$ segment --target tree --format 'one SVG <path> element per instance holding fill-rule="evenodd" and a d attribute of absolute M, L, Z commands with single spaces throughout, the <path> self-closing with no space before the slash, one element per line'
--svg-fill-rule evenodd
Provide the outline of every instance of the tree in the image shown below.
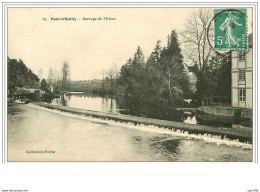
<path fill-rule="evenodd" d="M 120 94 L 118 95 L 122 94 L 126 95 L 130 94 L 130 86 L 129 86 L 131 82 L 131 76 L 130 78 L 132 65 L 132 60 L 130 57 L 125 64 L 121 67 L 119 81 L 118 79 L 119 85 L 119 89 L 116 91 Z"/>
<path fill-rule="evenodd" d="M 168 101 L 174 106 L 178 105 L 179 101 L 183 101 L 185 95 L 189 90 L 189 81 L 187 75 L 184 70 L 183 57 L 181 53 L 181 49 L 178 40 L 178 35 L 174 29 L 171 34 L 168 36 L 168 40 L 167 47 L 165 47 L 159 52 L 160 54 L 156 53 L 160 50 L 158 44 L 157 44 L 153 53 L 153 60 L 158 71 L 159 77 L 159 81 L 161 82 L 161 86 L 164 88 L 163 93 L 163 97 Z M 158 54 L 160 56 L 158 59 Z"/>
<path fill-rule="evenodd" d="M 210 65 L 212 65 L 213 71 L 212 69 L 213 73 L 211 79 L 215 79 L 210 87 L 211 97 L 215 99 L 215 102 L 219 102 L 229 104 L 231 103 L 231 59 L 230 55 L 223 56 L 221 55 L 214 55 L 210 61 Z"/>
<path fill-rule="evenodd" d="M 160 80 L 161 82 L 160 74 L 161 70 L 160 69 L 160 58 L 162 50 L 161 45 L 160 46 L 161 41 L 157 41 L 156 45 L 153 52 L 152 52 L 147 61 L 146 66 L 146 71 L 147 69 L 149 79 L 152 85 L 153 86 L 147 87 L 151 89 L 150 91 L 156 94 L 156 95 L 160 95 L 161 91 L 160 86 Z"/>
<path fill-rule="evenodd" d="M 143 90 L 142 85 L 143 80 L 145 77 L 145 65 L 144 56 L 142 51 L 139 45 L 135 53 L 133 59 L 131 58 L 127 61 L 125 65 L 122 66 L 121 71 L 120 84 L 125 86 L 125 88 L 126 94 L 136 96 L 136 97 L 141 95 Z"/>
<path fill-rule="evenodd" d="M 187 58 L 187 62 L 193 66 L 188 68 L 196 75 L 197 79 L 196 90 L 197 88 L 196 94 L 200 100 L 208 96 L 206 93 L 209 87 L 206 76 L 210 58 L 213 54 L 212 49 L 208 43 L 207 36 L 208 34 L 211 40 L 213 36 L 212 31 L 213 31 L 212 26 L 207 34 L 208 26 L 210 22 L 213 17 L 212 10 L 199 9 L 196 13 L 195 11 L 188 20 L 185 26 L 185 30 L 181 34 L 183 42 L 187 48 L 185 54 Z"/>
<path fill-rule="evenodd" d="M 54 80 L 54 76 L 53 69 L 52 66 L 50 69 L 49 67 L 48 75 L 48 79 L 47 80 L 48 84 L 53 85 L 54 81 L 53 83 Z"/>
<path fill-rule="evenodd" d="M 45 91 L 49 90 L 48 89 L 48 85 L 45 79 L 42 79 L 40 84 L 40 88 Z"/>
<path fill-rule="evenodd" d="M 117 69 L 116 63 L 115 65 L 114 63 L 113 67 L 110 68 L 107 72 L 107 76 L 109 80 L 110 84 L 110 91 L 113 93 L 115 93 L 117 85 L 117 84 L 119 73 Z"/>
<path fill-rule="evenodd" d="M 143 113 L 142 109 L 144 109 L 142 107 L 146 99 L 146 90 L 147 86 L 146 82 L 147 78 L 146 79 L 147 75 L 145 68 L 145 62 L 143 53 L 140 47 L 138 46 L 133 58 L 133 59 L 130 58 L 126 63 L 126 64 L 122 66 L 121 71 L 121 75 L 119 79 L 119 85 L 120 83 L 119 90 L 122 91 L 122 89 L 128 103 L 128 106 L 133 109 L 136 109 L 136 114 L 140 113 L 139 115 Z"/>
<path fill-rule="evenodd" d="M 7 60 L 8 74 L 8 89 L 11 93 L 12 92 L 14 91 L 16 87 L 20 87 L 27 86 L 33 88 L 34 88 L 38 87 L 39 79 L 31 70 L 27 67 L 26 66 L 21 59 L 18 60 L 14 59 L 10 59 L 9 56 Z"/>
<path fill-rule="evenodd" d="M 143 97 L 144 85 L 143 87 L 144 79 L 146 74 L 144 69 L 145 65 L 144 56 L 142 51 L 140 47 L 138 45 L 138 47 L 135 54 L 134 55 L 133 60 L 131 65 L 131 69 L 130 78 L 131 76 L 130 82 L 130 86 L 131 94 L 135 97 L 140 98 L 142 104 Z"/>
<path fill-rule="evenodd" d="M 38 76 L 40 80 L 42 80 L 43 72 L 42 68 L 40 68 L 38 72 Z"/>
<path fill-rule="evenodd" d="M 62 72 L 62 83 L 61 81 L 62 87 L 62 92 L 63 92 L 67 89 L 69 88 L 70 72 L 69 64 L 66 62 L 65 61 L 62 67 L 61 74 Z"/>
<path fill-rule="evenodd" d="M 154 50 L 151 54 L 145 63 L 144 57 L 142 51 L 140 47 L 138 47 L 134 55 L 133 59 L 130 58 L 126 63 L 126 64 L 122 66 L 119 81 L 120 85 L 124 87 L 124 91 L 125 95 L 129 95 L 128 101 L 132 101 L 132 104 L 129 106 L 133 106 L 133 102 L 135 102 L 138 108 L 144 105 L 151 106 L 155 106 L 161 108 L 160 106 L 166 107 L 171 109 L 182 104 L 184 99 L 187 95 L 189 91 L 189 81 L 186 73 L 184 69 L 183 59 L 177 33 L 173 30 L 171 34 L 168 37 L 168 42 L 167 47 L 161 48 L 160 41 L 157 41 Z"/>

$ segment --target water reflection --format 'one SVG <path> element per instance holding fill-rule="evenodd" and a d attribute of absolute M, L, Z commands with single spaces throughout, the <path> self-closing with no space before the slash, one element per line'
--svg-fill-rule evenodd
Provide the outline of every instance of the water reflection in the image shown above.
<path fill-rule="evenodd" d="M 96 94 L 82 93 L 77 93 L 73 93 L 67 94 L 62 97 L 53 99 L 52 104 L 65 106 L 75 108 L 85 109 L 87 110 L 100 111 L 104 112 L 117 113 L 119 112 L 119 108 L 115 99 L 110 95 L 97 96 Z"/>
<path fill-rule="evenodd" d="M 74 93 L 66 94 L 64 97 L 56 98 L 52 101 L 52 104 L 66 106 L 74 108 L 86 109 L 87 110 L 99 111 L 118 114 L 119 113 L 129 115 L 139 116 L 151 118 L 182 122 L 189 124 L 197 124 L 213 126 L 233 128 L 252 128 L 252 120 L 248 119 L 235 119 L 231 117 L 219 116 L 197 112 L 198 111 L 182 111 L 173 109 L 168 106 L 166 102 L 154 101 L 146 101 L 141 103 L 137 100 L 132 99 L 128 97 L 117 96 L 117 97 L 108 94 L 104 95 L 93 94 L 89 93 L 81 93 L 72 92 Z"/>

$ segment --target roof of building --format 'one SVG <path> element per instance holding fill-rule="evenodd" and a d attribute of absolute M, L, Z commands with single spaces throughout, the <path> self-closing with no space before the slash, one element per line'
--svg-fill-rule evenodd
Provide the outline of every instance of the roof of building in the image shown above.
<path fill-rule="evenodd" d="M 28 95 L 33 94 L 37 91 L 39 90 L 32 88 L 17 88 L 17 89 L 14 93 L 15 96 L 24 95 Z"/>
<path fill-rule="evenodd" d="M 18 90 L 16 91 L 15 91 L 13 95 L 18 96 L 22 96 L 25 95 L 23 96 L 28 95 L 33 94 L 33 93 L 27 90 Z"/>

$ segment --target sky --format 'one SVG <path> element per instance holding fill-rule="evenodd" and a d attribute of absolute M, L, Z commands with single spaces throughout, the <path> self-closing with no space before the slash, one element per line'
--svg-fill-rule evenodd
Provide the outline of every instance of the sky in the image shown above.
<path fill-rule="evenodd" d="M 166 45 L 167 37 L 174 28 L 178 32 L 184 31 L 185 22 L 195 9 L 191 8 L 8 8 L 8 54 L 9 58 L 22 59 L 27 66 L 38 76 L 40 69 L 43 73 L 42 77 L 47 78 L 49 67 L 60 71 L 63 63 L 66 62 L 70 65 L 71 80 L 85 80 L 102 78 L 102 70 L 106 71 L 115 65 L 119 68 L 126 63 L 127 59 L 133 57 L 138 45 L 142 48 L 146 60 L 154 48 L 157 40 L 161 40 L 163 46 Z M 75 20 L 61 20 L 63 17 L 77 19 Z M 116 18 L 112 20 L 105 20 L 104 17 Z M 93 20 L 93 18 L 99 18 L 100 16 L 101 20 Z"/>

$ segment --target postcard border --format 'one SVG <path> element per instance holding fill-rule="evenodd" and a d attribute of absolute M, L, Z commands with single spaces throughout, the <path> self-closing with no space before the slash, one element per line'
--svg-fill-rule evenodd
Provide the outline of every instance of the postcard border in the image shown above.
<path fill-rule="evenodd" d="M 258 113 L 258 103 L 257 99 L 258 93 L 257 85 L 258 83 L 258 79 L 257 75 L 258 69 L 257 62 L 258 64 L 258 57 L 257 53 L 258 49 L 258 32 L 258 2 L 241 2 L 237 3 L 231 2 L 212 2 L 208 3 L 200 2 L 173 2 L 175 3 L 163 2 L 158 3 L 156 2 L 141 2 L 137 3 L 127 2 L 87 2 L 89 3 L 75 2 L 72 3 L 68 2 L 54 2 L 50 3 L 38 2 L 30 3 L 32 2 L 2 2 L 2 69 L 2 135 L 2 164 L 6 163 L 19 162 L 45 162 L 47 163 L 58 162 L 121 162 L 119 161 L 7 161 L 8 153 L 8 146 L 7 137 L 8 133 L 7 122 L 7 59 L 8 46 L 7 48 L 8 34 L 7 30 L 8 28 L 7 15 L 9 7 L 18 8 L 32 7 L 33 8 L 44 8 L 48 7 L 55 8 L 155 8 L 194 7 L 205 7 L 210 6 L 221 7 L 234 6 L 238 7 L 243 6 L 251 7 L 253 10 L 252 15 L 253 13 L 253 30 L 252 28 L 254 41 L 253 46 L 253 85 L 253 95 L 252 93 L 253 101 L 253 157 L 253 161 L 248 163 L 254 163 L 258 164 L 258 129 L 257 131 L 258 123 L 257 115 Z M 134 161 L 120 161 L 123 162 L 136 162 Z M 144 162 L 156 162 L 154 161 L 141 161 Z M 190 163 L 194 161 L 185 162 L 185 163 Z M 216 163 L 224 163 L 222 162 L 213 162 Z M 164 163 L 169 161 L 163 161 Z M 206 161 L 201 163 L 207 163 Z"/>

